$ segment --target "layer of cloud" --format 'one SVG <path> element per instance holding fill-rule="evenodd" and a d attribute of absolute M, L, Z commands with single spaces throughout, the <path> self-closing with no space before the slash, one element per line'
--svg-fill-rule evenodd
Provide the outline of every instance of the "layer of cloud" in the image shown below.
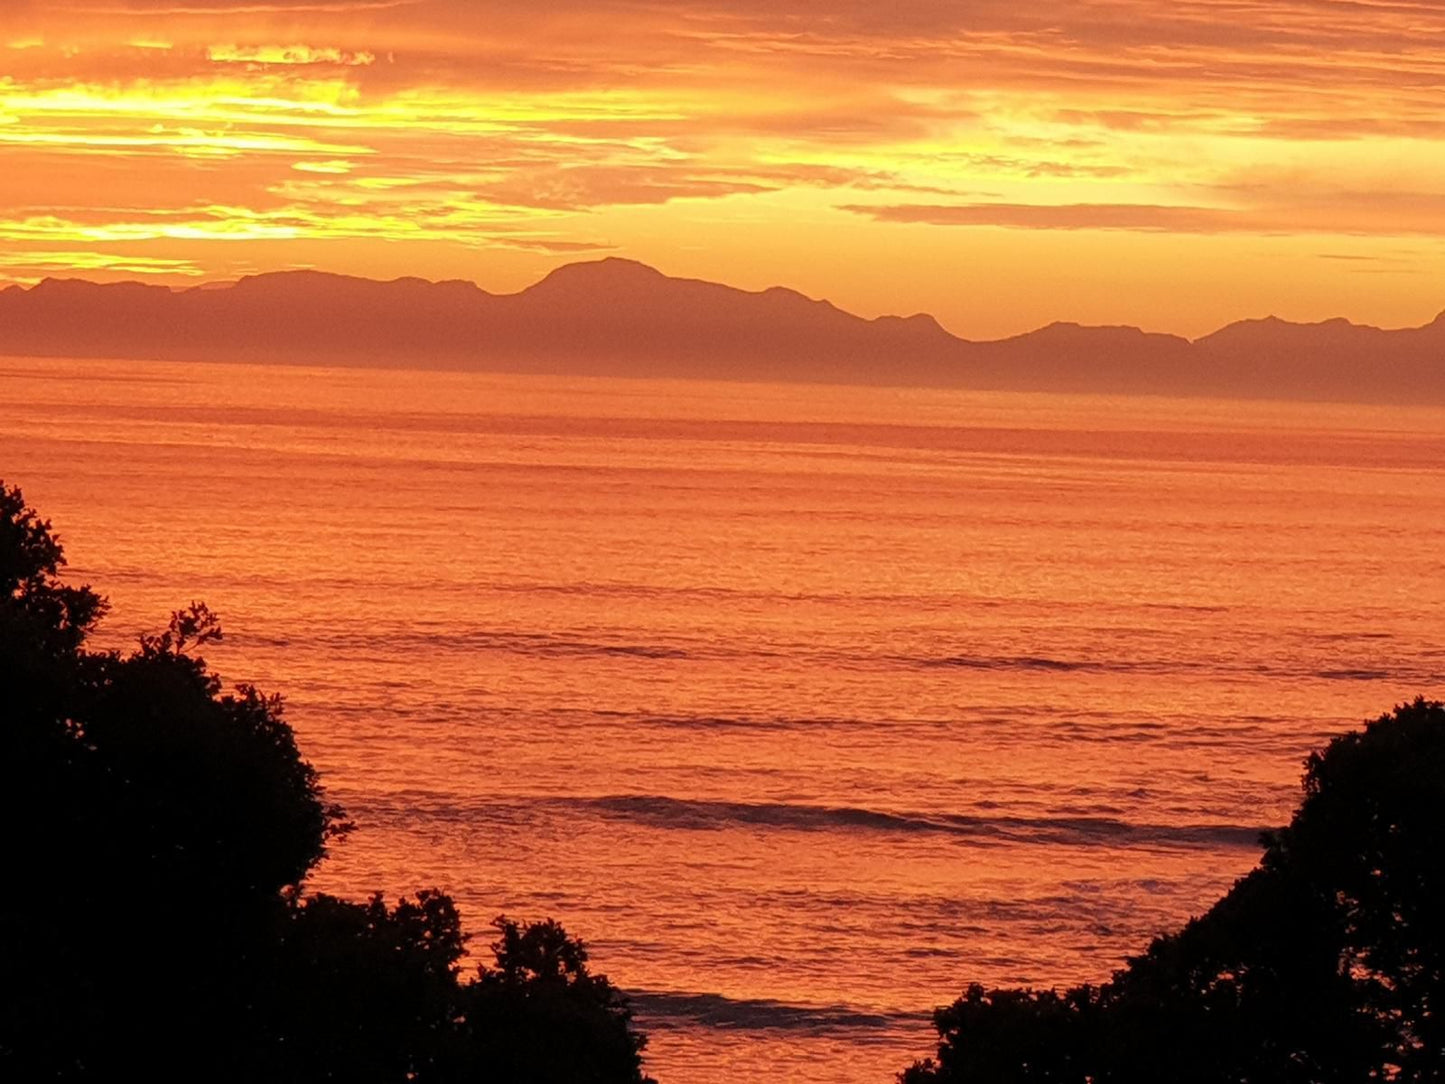
<path fill-rule="evenodd" d="M 953 204 L 843 205 L 841 209 L 886 222 L 919 223 L 940 226 L 992 226 L 1029 229 L 1064 230 L 1098 229 L 1201 233 L 1260 228 L 1250 225 L 1248 217 L 1231 211 L 1206 207 L 1135 204 L 1074 204 L 1052 205 L 992 203 Z"/>
<path fill-rule="evenodd" d="M 73 251 L 69 244 L 351 238 L 490 246 L 557 255 L 607 249 L 614 243 L 596 219 L 610 210 L 756 202 L 793 195 L 859 230 L 900 223 L 1024 230 L 1385 236 L 1445 234 L 1440 196 L 1398 191 L 1399 176 L 1445 176 L 1439 85 L 1445 81 L 1445 18 L 1436 5 L 1399 0 L 1177 0 L 1006 0 L 804 3 L 800 0 L 564 0 L 532 7 L 487 0 L 59 0 L 9 5 L 0 40 L 0 140 L 11 166 L 0 180 L 0 237 Z"/>
<path fill-rule="evenodd" d="M 199 277 L 205 273 L 193 261 L 82 250 L 12 250 L 0 253 L 0 277 L 12 281 L 29 282 L 56 273 L 87 273 L 102 272 L 127 275 L 150 275 Z"/>
<path fill-rule="evenodd" d="M 1235 185 L 1218 189 L 1217 193 L 1242 199 L 1237 206 L 1101 203 L 1039 204 L 996 202 L 841 204 L 838 209 L 881 222 L 951 227 L 995 227 L 1032 230 L 1088 230 L 1199 234 L 1317 234 L 1359 237 L 1418 236 L 1445 237 L 1445 190 L 1391 192 L 1304 186 L 1290 192 L 1281 187 Z M 1373 257 L 1358 255 L 1347 258 L 1359 260 Z"/>

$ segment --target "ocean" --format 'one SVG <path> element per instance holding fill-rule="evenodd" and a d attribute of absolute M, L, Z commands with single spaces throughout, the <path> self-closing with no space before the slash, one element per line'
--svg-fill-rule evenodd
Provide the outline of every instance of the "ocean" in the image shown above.
<path fill-rule="evenodd" d="M 928 1013 L 970 983 L 1054 985 L 1104 979 L 1151 938 L 1202 911 L 1259 857 L 1258 833 L 1289 818 L 1305 755 L 1333 735 L 1416 695 L 1445 692 L 1445 411 L 1428 409 L 199 364 L 1 359 L 0 473 L 55 523 L 77 582 L 91 582 L 114 606 L 97 642 L 122 648 L 194 599 L 221 613 L 226 638 L 205 653 L 225 679 L 283 693 L 303 751 L 358 826 L 315 874 L 310 887 L 353 897 L 439 886 L 455 894 L 482 956 L 493 917 L 555 918 L 589 944 L 594 966 L 631 994 L 659 1084 L 881 1084 L 933 1046 Z"/>

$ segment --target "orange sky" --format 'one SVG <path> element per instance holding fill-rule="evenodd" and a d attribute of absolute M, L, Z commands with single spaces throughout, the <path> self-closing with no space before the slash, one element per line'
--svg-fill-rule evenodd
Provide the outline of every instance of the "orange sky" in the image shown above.
<path fill-rule="evenodd" d="M 1062 319 L 1201 334 L 1240 316 L 1347 317 L 1388 326 L 1427 322 L 1445 303 L 1445 12 L 1435 0 L 979 0 L 807 3 L 796 0 L 508 0 L 4 0 L 0 23 L 0 280 L 72 274 L 181 283 L 305 265 L 378 277 L 470 278 L 493 290 L 519 289 L 562 261 L 610 253 L 641 259 L 667 271 L 757 288 L 782 282 L 865 315 L 928 310 L 959 335 L 990 338 Z"/>

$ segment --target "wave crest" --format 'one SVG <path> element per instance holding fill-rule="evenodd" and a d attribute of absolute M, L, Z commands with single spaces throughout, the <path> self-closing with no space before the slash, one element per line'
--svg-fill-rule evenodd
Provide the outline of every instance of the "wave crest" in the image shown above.
<path fill-rule="evenodd" d="M 846 829 L 906 833 L 943 833 L 981 842 L 1012 842 L 1115 846 L 1160 846 L 1198 848 L 1257 848 L 1265 827 L 1224 824 L 1167 825 L 1141 824 L 1110 817 L 1082 816 L 1028 817 L 1009 815 L 938 814 L 899 813 L 855 807 L 834 807 L 792 803 L 689 800 L 649 795 L 625 795 L 583 799 L 562 799 L 570 804 L 581 804 L 611 816 L 674 829 L 693 830 L 718 830 L 742 825 L 808 831 Z"/>
<path fill-rule="evenodd" d="M 710 1028 L 730 1030 L 780 1030 L 818 1035 L 845 1034 L 852 1038 L 859 1031 L 880 1031 L 928 1019 L 928 1013 L 892 1013 L 872 1011 L 841 1005 L 815 1007 L 795 1005 L 764 999 L 736 999 L 713 993 L 631 992 L 627 996 L 634 1010 L 653 1028 L 701 1025 Z"/>

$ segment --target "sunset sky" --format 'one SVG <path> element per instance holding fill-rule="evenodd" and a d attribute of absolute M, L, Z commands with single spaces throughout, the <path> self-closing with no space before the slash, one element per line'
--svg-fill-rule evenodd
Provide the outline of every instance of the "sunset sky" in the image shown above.
<path fill-rule="evenodd" d="M 5 0 L 0 30 L 0 280 L 30 282 L 52 274 L 182 284 L 309 266 L 377 277 L 467 278 L 495 291 L 520 289 L 560 263 L 608 254 L 638 258 L 668 272 L 759 288 L 781 282 L 863 314 L 931 312 L 958 335 L 993 338 L 1063 318 L 1201 335 L 1234 318 L 1272 313 L 1299 320 L 1341 315 L 1386 326 L 1425 323 L 1445 306 L 1445 22 L 1439 3 L 1380 0 L 988 0 L 802 3 L 795 0 L 549 0 L 532 4 L 483 0 Z"/>

